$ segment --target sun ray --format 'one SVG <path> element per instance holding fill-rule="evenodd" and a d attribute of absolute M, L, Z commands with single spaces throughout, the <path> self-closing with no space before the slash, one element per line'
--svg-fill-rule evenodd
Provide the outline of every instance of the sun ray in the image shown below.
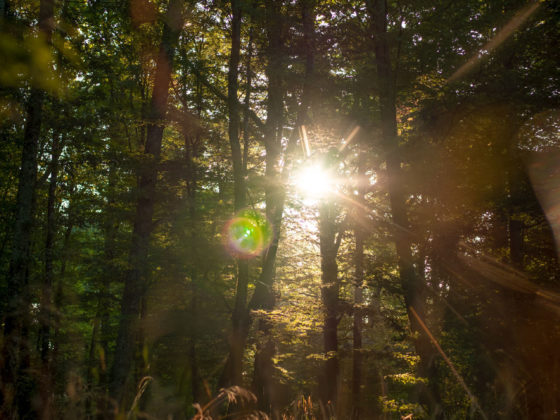
<path fill-rule="evenodd" d="M 478 410 L 483 418 L 486 419 L 488 418 L 480 406 L 477 399 L 474 395 L 470 390 L 462 377 L 457 370 L 452 362 L 443 350 L 439 344 L 439 343 L 431 333 L 423 321 L 411 305 L 409 308 L 412 314 L 429 338 L 432 343 L 436 348 L 454 375 L 469 397 L 472 403 Z"/>
<path fill-rule="evenodd" d="M 345 139 L 344 140 L 342 144 L 339 148 L 339 153 L 343 151 L 350 143 L 358 132 L 359 132 L 360 128 L 360 126 L 356 126 L 351 132 L 347 138 Z"/>
<path fill-rule="evenodd" d="M 470 59 L 457 70 L 449 77 L 448 82 L 452 82 L 463 76 L 469 71 L 486 55 L 490 54 L 520 27 L 523 23 L 527 21 L 532 14 L 539 8 L 540 4 L 541 3 L 535 2 L 527 5 L 515 14 L 512 18 L 484 47 L 480 49 L 478 53 Z M 486 51 L 486 54 L 482 56 L 482 51 Z"/>
<path fill-rule="evenodd" d="M 301 132 L 302 145 L 304 153 L 306 157 L 309 157 L 311 154 L 308 138 L 305 126 L 303 124 L 300 128 Z"/>

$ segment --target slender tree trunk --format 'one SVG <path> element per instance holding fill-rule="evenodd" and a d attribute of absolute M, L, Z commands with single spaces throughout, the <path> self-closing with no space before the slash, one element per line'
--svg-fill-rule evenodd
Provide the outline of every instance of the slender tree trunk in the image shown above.
<path fill-rule="evenodd" d="M 187 176 L 188 196 L 189 202 L 191 245 L 189 250 L 194 262 L 199 261 L 195 238 L 199 224 L 199 220 L 196 200 L 198 191 L 199 173 L 199 169 L 195 159 L 200 156 L 202 146 L 200 133 L 197 133 L 193 142 L 189 137 L 185 137 L 185 147 L 187 154 L 186 158 L 187 164 Z M 202 396 L 201 389 L 201 379 L 198 367 L 198 358 L 197 345 L 199 330 L 199 311 L 198 306 L 200 273 L 195 263 L 191 273 L 191 285 L 192 291 L 190 312 L 191 311 L 192 326 L 189 356 L 191 371 L 191 390 L 193 403 L 201 403 Z M 200 120 L 203 106 L 203 87 L 198 76 L 196 78 L 196 106 L 197 116 Z M 207 274 L 205 271 L 202 281 L 206 280 Z"/>
<path fill-rule="evenodd" d="M 388 190 L 394 228 L 394 238 L 398 262 L 399 273 L 412 334 L 416 336 L 414 340 L 415 348 L 421 359 L 418 375 L 427 377 L 435 354 L 429 339 L 410 309 L 413 308 L 421 319 L 425 319 L 424 303 L 421 298 L 421 286 L 418 282 L 414 271 L 411 239 L 408 233 L 409 223 L 406 206 L 406 196 L 401 167 L 401 159 L 398 142 L 396 111 L 396 86 L 391 61 L 387 29 L 387 0 L 365 0 L 371 19 L 374 35 L 375 62 L 377 70 L 377 80 L 383 145 L 386 155 L 386 160 L 388 183 Z M 428 395 L 427 398 L 432 410 L 437 410 L 438 402 Z"/>
<path fill-rule="evenodd" d="M 68 223 L 64 232 L 59 262 L 60 262 L 60 270 L 58 274 L 53 299 L 53 303 L 54 307 L 62 309 L 64 281 L 68 258 L 68 254 L 71 236 L 74 225 L 73 206 L 71 202 L 67 210 L 68 218 Z M 61 325 L 63 321 L 62 315 L 62 311 L 58 311 L 54 314 L 53 325 L 53 337 L 52 344 L 53 346 L 51 358 L 53 377 L 53 381 L 55 389 L 55 395 L 61 393 L 65 385 L 64 381 L 56 382 L 55 377 L 64 378 L 65 376 L 60 359 L 61 335 Z M 69 185 L 69 196 L 73 198 L 74 187 L 75 187 L 72 173 L 71 171 Z"/>
<path fill-rule="evenodd" d="M 57 132 L 53 136 L 49 188 L 47 202 L 47 222 L 45 246 L 45 273 L 41 301 L 41 312 L 40 316 L 41 326 L 39 331 L 40 345 L 40 352 L 42 364 L 42 380 L 41 393 L 42 397 L 41 416 L 45 419 L 50 419 L 53 415 L 53 404 L 52 375 L 49 351 L 51 343 L 51 328 L 53 321 L 53 315 L 57 310 L 52 301 L 52 289 L 54 274 L 53 270 L 54 250 L 54 245 L 57 227 L 56 226 L 56 193 L 58 178 L 58 164 L 59 158 L 62 148 L 62 142 Z"/>
<path fill-rule="evenodd" d="M 117 180 L 117 176 L 116 159 L 111 155 L 109 163 L 109 170 L 107 184 L 107 203 L 104 213 L 105 218 L 104 225 L 104 255 L 105 269 L 102 275 L 98 299 L 98 306 L 96 318 L 99 320 L 99 333 L 94 336 L 98 337 L 99 345 L 99 388 L 97 406 L 97 410 L 101 417 L 106 416 L 108 396 L 109 376 L 106 362 L 109 352 L 109 342 L 111 334 L 110 327 L 111 298 L 110 291 L 110 287 L 111 281 L 114 281 L 117 275 L 116 264 L 115 260 L 116 256 L 116 242 L 119 226 L 118 217 L 115 213 L 115 191 Z"/>
<path fill-rule="evenodd" d="M 274 308 L 275 300 L 273 289 L 275 274 L 275 265 L 281 229 L 286 192 L 284 186 L 288 176 L 292 150 L 298 138 L 299 129 L 306 121 L 312 95 L 312 81 L 314 69 L 314 28 L 315 14 L 314 10 L 315 0 L 303 0 L 301 4 L 305 49 L 305 73 L 301 104 L 298 109 L 295 127 L 289 139 L 281 174 L 276 166 L 279 158 L 282 114 L 282 99 L 283 95 L 281 65 L 283 59 L 282 50 L 283 40 L 281 36 L 283 23 L 280 19 L 280 11 L 273 3 L 267 3 L 269 23 L 269 64 L 267 70 L 269 81 L 269 97 L 265 144 L 267 151 L 267 179 L 266 202 L 267 216 L 273 225 L 273 240 L 263 257 L 262 270 L 249 309 L 263 309 L 269 311 Z M 262 318 L 259 322 L 259 341 L 255 358 L 253 386 L 261 410 L 274 413 L 276 406 L 273 389 L 273 358 L 277 349 L 271 334 L 272 324 L 267 320 Z"/>
<path fill-rule="evenodd" d="M 95 352 L 100 321 L 99 316 L 99 309 L 98 314 L 94 322 L 89 346 L 88 355 L 86 363 L 86 378 L 85 378 L 87 394 L 85 402 L 85 415 L 87 419 L 92 418 L 92 399 L 94 391 L 94 385 L 93 381 L 95 364 L 96 364 L 95 356 Z"/>
<path fill-rule="evenodd" d="M 29 375 L 29 346 L 27 335 L 30 323 L 29 314 L 29 290 L 28 292 L 30 257 L 31 235 L 34 211 L 33 207 L 35 190 L 37 155 L 37 146 L 41 123 L 41 118 L 43 95 L 39 90 L 32 90 L 27 109 L 27 118 L 22 155 L 22 165 L 20 176 L 17 199 L 17 213 L 14 230 L 12 252 L 8 275 L 8 296 L 10 296 L 6 309 L 6 315 L 4 321 L 4 340 L 2 376 L 3 390 L 3 415 L 7 418 L 15 417 L 16 408 L 20 416 L 24 416 L 30 407 L 31 379 Z"/>
<path fill-rule="evenodd" d="M 356 210 L 354 225 L 355 248 L 354 259 L 355 272 L 354 279 L 354 296 L 353 319 L 353 347 L 352 370 L 352 419 L 359 420 L 361 413 L 362 360 L 362 339 L 363 317 L 362 313 L 364 272 L 364 230 L 361 224 L 364 220 L 364 213 L 361 206 L 357 206 Z M 359 190 L 358 199 L 360 204 L 364 205 L 364 198 L 367 180 L 365 173 L 365 161 L 363 153 L 360 156 L 358 172 L 359 181 L 358 192 Z"/>
<path fill-rule="evenodd" d="M 231 49 L 229 61 L 228 82 L 228 96 L 227 100 L 229 121 L 228 133 L 232 156 L 234 183 L 234 207 L 237 212 L 246 206 L 246 197 L 245 174 L 239 135 L 239 119 L 238 84 L 240 53 L 241 21 L 241 13 L 240 0 L 231 0 L 231 6 L 232 10 Z M 249 275 L 248 268 L 248 260 L 237 258 L 237 278 L 235 300 L 232 318 L 232 331 L 229 344 L 230 350 L 224 371 L 220 382 L 222 386 L 242 385 L 242 362 L 246 336 L 247 320 L 248 315 L 246 310 Z"/>
<path fill-rule="evenodd" d="M 252 87 L 252 71 L 253 41 L 253 29 L 252 26 L 249 30 L 249 42 L 246 60 L 246 88 L 244 102 L 243 125 L 243 170 L 246 175 L 247 169 L 250 135 L 249 129 L 250 119 L 250 107 Z"/>
<path fill-rule="evenodd" d="M 163 122 L 166 112 L 175 48 L 183 22 L 182 12 L 183 2 L 179 0 L 170 0 L 166 15 L 158 57 L 149 113 L 145 151 L 148 161 L 143 164 L 139 171 L 138 194 L 129 260 L 130 267 L 125 277 L 120 319 L 114 360 L 111 373 L 110 392 L 118 403 L 122 403 L 128 376 L 131 369 L 131 362 L 134 358 L 141 306 L 146 289 L 149 270 L 147 263 L 149 242 L 152 230 L 152 220 L 157 177 L 157 166 L 160 157 L 163 131 Z"/>
<path fill-rule="evenodd" d="M 12 250 L 7 280 L 8 301 L 4 321 L 2 358 L 3 362 L 1 378 L 2 386 L 0 417 L 10 418 L 18 416 L 22 418 L 30 416 L 32 411 L 31 396 L 33 389 L 33 381 L 29 373 L 30 361 L 28 334 L 30 324 L 29 313 L 30 300 L 28 286 L 29 280 L 31 236 L 34 212 L 34 202 L 37 168 L 37 155 L 42 119 L 44 92 L 32 87 L 26 110 L 27 115 L 23 141 L 21 168 L 16 203 L 17 212 L 15 221 Z M 54 0 L 40 0 L 39 31 L 49 45 L 54 25 Z"/>
<path fill-rule="evenodd" d="M 354 302 L 353 327 L 353 349 L 352 372 L 352 419 L 359 419 L 361 412 L 361 396 L 362 374 L 362 328 L 363 320 L 361 308 L 363 301 L 363 241 L 362 232 L 357 228 L 354 233 L 356 242 L 355 257 L 355 269 Z"/>
<path fill-rule="evenodd" d="M 56 234 L 56 211 L 55 207 L 58 172 L 58 161 L 60 154 L 60 140 L 58 134 L 53 135 L 53 146 L 51 161 L 50 178 L 47 202 L 47 222 L 45 246 L 45 274 L 42 295 L 41 312 L 40 345 L 40 352 L 42 361 L 44 365 L 48 365 L 50 336 L 51 314 L 53 310 L 52 305 L 53 262 L 54 256 L 54 241 Z"/>
<path fill-rule="evenodd" d="M 339 374 L 338 343 L 337 329 L 338 325 L 339 287 L 337 258 L 338 248 L 336 236 L 336 227 L 335 220 L 337 213 L 334 203 L 328 197 L 319 206 L 319 228 L 321 263 L 321 295 L 324 311 L 323 335 L 326 358 L 324 369 L 324 375 L 321 379 L 321 400 L 330 413 L 334 414 L 338 396 Z"/>
<path fill-rule="evenodd" d="M 283 97 L 284 93 L 283 80 L 283 17 L 281 11 L 281 2 L 268 0 L 265 2 L 266 12 L 266 23 L 268 44 L 266 53 L 268 61 L 266 71 L 268 82 L 267 118 L 265 126 L 264 140 L 266 153 L 265 188 L 266 216 L 273 226 L 273 240 L 263 257 L 263 264 L 259 284 L 263 286 L 255 293 L 256 301 L 258 308 L 268 311 L 274 309 L 275 301 L 273 286 L 275 274 L 275 263 L 279 240 L 283 203 L 283 187 L 280 181 L 280 169 L 278 164 L 282 149 L 281 143 L 283 114 Z M 273 393 L 273 357 L 276 351 L 276 345 L 271 335 L 272 323 L 265 317 L 258 320 L 257 351 L 255 357 L 253 384 L 253 389 L 257 398 L 259 409 L 269 412 L 274 412 Z"/>
<path fill-rule="evenodd" d="M 191 321 L 191 326 L 188 356 L 191 372 L 191 391 L 193 403 L 201 403 L 200 378 L 198 367 L 197 343 L 199 330 L 198 324 L 199 312 L 198 306 L 199 294 L 199 270 L 195 263 L 202 257 L 198 251 L 196 245 L 196 237 L 198 233 L 198 216 L 196 199 L 198 188 L 198 169 L 195 160 L 199 155 L 200 139 L 199 135 L 192 137 L 185 135 L 187 196 L 188 202 L 190 222 L 189 229 L 189 253 L 194 263 L 190 269 L 191 289 L 191 303 L 189 308 Z M 200 117 L 201 99 L 201 95 L 197 95 L 198 107 L 198 117 Z"/>
<path fill-rule="evenodd" d="M 198 279 L 196 273 L 191 273 L 191 292 L 192 294 L 191 299 L 190 312 L 192 327 L 188 355 L 191 372 L 191 394 L 193 403 L 201 403 L 200 378 L 198 367 L 197 340 L 199 327 L 198 329 L 198 301 L 199 297 L 198 290 Z"/>

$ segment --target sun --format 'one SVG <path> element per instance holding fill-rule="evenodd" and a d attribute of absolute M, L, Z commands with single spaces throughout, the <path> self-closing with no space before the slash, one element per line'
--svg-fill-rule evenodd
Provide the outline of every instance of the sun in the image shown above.
<path fill-rule="evenodd" d="M 302 167 L 296 174 L 294 182 L 297 190 L 306 198 L 318 199 L 323 198 L 335 191 L 336 187 L 336 183 L 330 172 L 325 169 L 322 165 L 316 163 L 311 165 Z"/>

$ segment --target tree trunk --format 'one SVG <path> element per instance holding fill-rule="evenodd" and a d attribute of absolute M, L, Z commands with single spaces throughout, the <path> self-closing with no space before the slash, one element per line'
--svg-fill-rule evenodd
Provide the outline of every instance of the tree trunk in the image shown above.
<path fill-rule="evenodd" d="M 52 396 L 53 398 L 51 365 L 49 354 L 49 350 L 51 342 L 51 326 L 53 322 L 53 314 L 57 308 L 53 306 L 52 297 L 53 274 L 54 244 L 56 233 L 56 191 L 58 179 L 58 164 L 59 158 L 62 148 L 62 143 L 57 132 L 53 136 L 51 159 L 50 178 L 47 202 L 47 222 L 45 246 L 45 273 L 41 301 L 41 312 L 40 316 L 41 326 L 39 331 L 40 345 L 40 352 L 42 364 L 42 384 L 41 389 L 42 399 L 41 412 L 42 418 L 48 419 L 52 417 Z"/>
<path fill-rule="evenodd" d="M 34 385 L 29 371 L 30 363 L 28 332 L 30 326 L 29 309 L 30 300 L 28 288 L 29 276 L 31 237 L 34 212 L 34 202 L 37 168 L 37 155 L 42 119 L 42 111 L 44 92 L 33 87 L 26 108 L 27 115 L 23 141 L 21 168 L 16 203 L 17 212 L 15 222 L 12 249 L 7 280 L 7 292 L 10 297 L 7 303 L 4 321 L 2 358 L 3 362 L 1 378 L 3 387 L 0 399 L 1 415 L 6 418 L 30 416 L 32 411 L 31 398 Z M 39 31 L 49 45 L 54 24 L 54 0 L 40 0 Z"/>
<path fill-rule="evenodd" d="M 239 124 L 238 82 L 240 54 L 241 16 L 240 0 L 231 0 L 231 6 L 232 10 L 231 47 L 228 76 L 228 96 L 227 100 L 229 121 L 228 133 L 232 155 L 234 182 L 234 204 L 235 212 L 245 208 L 246 198 L 245 173 L 239 135 Z M 221 386 L 242 385 L 242 362 L 246 336 L 247 320 L 248 315 L 246 309 L 249 271 L 247 259 L 237 258 L 237 277 L 235 301 L 232 317 L 232 331 L 229 344 L 230 348 L 229 356 L 221 380 Z"/>
<path fill-rule="evenodd" d="M 305 72 L 301 103 L 298 109 L 295 126 L 289 139 L 284 159 L 284 165 L 281 174 L 276 166 L 279 159 L 282 115 L 282 100 L 283 94 L 281 64 L 283 59 L 282 50 L 283 40 L 281 36 L 282 30 L 282 23 L 279 9 L 272 3 L 267 3 L 269 23 L 269 52 L 269 64 L 267 70 L 269 81 L 269 96 L 265 142 L 267 153 L 267 178 L 266 203 L 267 215 L 273 226 L 273 240 L 263 257 L 262 270 L 249 309 L 261 309 L 269 311 L 274 308 L 275 302 L 273 287 L 275 276 L 275 265 L 279 242 L 286 192 L 284 186 L 287 180 L 292 150 L 298 138 L 299 129 L 306 121 L 311 101 L 312 91 L 311 87 L 314 67 L 314 23 L 315 19 L 314 8 L 315 0 L 303 0 L 301 4 L 303 29 L 305 47 Z M 273 358 L 277 349 L 271 334 L 272 324 L 267 320 L 262 318 L 259 322 L 259 340 L 255 357 L 253 388 L 259 402 L 259 409 L 274 413 L 276 404 L 273 398 Z"/>
<path fill-rule="evenodd" d="M 68 258 L 71 236 L 74 226 L 74 216 L 73 214 L 74 208 L 71 201 L 67 210 L 68 222 L 64 232 L 61 251 L 59 260 L 60 264 L 60 270 L 58 274 L 53 299 L 53 304 L 55 308 L 62 308 L 63 298 L 64 281 Z M 53 346 L 51 358 L 53 378 L 57 377 L 61 378 L 65 378 L 65 373 L 62 367 L 64 364 L 60 362 L 60 345 L 62 340 L 61 327 L 62 319 L 61 312 L 56 312 L 53 322 L 53 335 L 52 344 Z M 68 182 L 69 197 L 73 197 L 73 193 L 75 189 L 74 176 L 70 170 L 70 178 Z M 60 395 L 66 385 L 63 381 L 59 381 L 53 380 L 56 394 Z"/>
<path fill-rule="evenodd" d="M 87 394 L 86 393 L 85 408 L 84 406 L 86 419 L 92 418 L 92 401 L 94 393 L 94 385 L 93 381 L 95 365 L 96 364 L 95 357 L 95 352 L 98 333 L 100 321 L 99 316 L 99 309 L 98 314 L 94 320 L 94 322 L 91 336 L 86 364 L 86 375 L 85 382 Z"/>
<path fill-rule="evenodd" d="M 396 81 L 392 69 L 387 29 L 387 5 L 386 0 L 366 0 L 367 9 L 370 15 L 374 36 L 375 61 L 377 70 L 377 82 L 381 123 L 382 140 L 386 158 L 388 185 L 388 191 L 394 228 L 394 238 L 397 256 L 399 273 L 412 334 L 416 336 L 414 343 L 417 352 L 421 359 L 418 374 L 425 377 L 429 374 L 431 365 L 433 361 L 434 351 L 428 338 L 410 309 L 413 308 L 421 319 L 425 319 L 424 303 L 421 298 L 420 287 L 414 270 L 410 236 L 408 232 L 409 224 L 406 206 L 406 193 L 403 187 L 404 183 L 401 167 L 401 159 L 398 142 L 396 111 Z M 429 396 L 424 395 L 432 410 L 437 410 L 438 402 Z"/>
<path fill-rule="evenodd" d="M 117 175 L 116 160 L 111 155 L 109 165 L 107 193 L 107 205 L 104 213 L 105 217 L 104 226 L 104 260 L 106 269 L 103 271 L 98 298 L 97 318 L 99 319 L 99 348 L 101 353 L 99 361 L 99 396 L 97 404 L 97 411 L 103 416 L 107 415 L 107 407 L 109 379 L 106 362 L 109 352 L 109 342 L 111 334 L 110 327 L 111 298 L 110 291 L 110 283 L 116 278 L 117 274 L 115 258 L 116 258 L 116 238 L 118 233 L 119 225 L 118 217 L 115 213 L 115 191 L 117 179 Z"/>
<path fill-rule="evenodd" d="M 195 160 L 200 154 L 199 148 L 201 143 L 199 135 L 197 135 L 193 138 L 185 134 L 187 196 L 188 202 L 190 220 L 189 231 L 190 237 L 188 238 L 189 244 L 188 251 L 194 263 L 190 269 L 191 291 L 191 302 L 189 310 L 191 321 L 191 326 L 188 356 L 191 372 L 191 394 L 193 403 L 201 403 L 201 380 L 198 368 L 198 364 L 197 343 L 199 331 L 198 323 L 199 313 L 198 305 L 199 295 L 199 270 L 195 263 L 202 257 L 196 247 L 196 239 L 199 223 L 197 211 L 196 200 L 198 185 L 198 169 Z M 197 95 L 198 107 L 199 108 L 198 117 L 200 117 L 201 95 Z"/>
<path fill-rule="evenodd" d="M 324 322 L 323 329 L 324 349 L 326 357 L 324 368 L 324 375 L 321 382 L 321 401 L 333 415 L 337 403 L 339 379 L 338 342 L 337 329 L 338 325 L 339 287 L 337 257 L 339 241 L 336 237 L 336 226 L 335 221 L 337 213 L 334 203 L 328 197 L 319 206 L 319 228 L 321 263 L 321 295 L 324 311 Z"/>
<path fill-rule="evenodd" d="M 355 244 L 354 263 L 355 268 L 354 285 L 353 329 L 353 347 L 352 370 L 352 419 L 359 420 L 361 413 L 361 396 L 362 374 L 362 338 L 363 318 L 361 305 L 363 304 L 364 261 L 364 231 L 361 224 L 364 218 L 364 213 L 361 206 L 356 206 L 355 212 L 354 229 Z M 363 152 L 360 156 L 358 172 L 359 181 L 358 190 L 358 199 L 361 205 L 364 205 L 364 198 L 367 181 L 365 174 L 365 161 Z"/>
<path fill-rule="evenodd" d="M 114 360 L 111 373 L 110 392 L 118 403 L 122 403 L 128 376 L 131 368 L 131 361 L 134 360 L 139 317 L 143 298 L 145 294 L 149 269 L 147 263 L 149 242 L 152 230 L 152 219 L 155 200 L 157 173 L 157 166 L 160 157 L 163 131 L 163 122 L 166 112 L 175 48 L 183 22 L 182 12 L 183 2 L 179 0 L 170 0 L 166 15 L 158 57 L 148 119 L 145 152 L 148 161 L 143 163 L 139 171 L 139 180 L 137 190 L 137 201 L 129 260 L 129 269 L 125 277 L 120 319 Z"/>
<path fill-rule="evenodd" d="M 267 117 L 265 128 L 264 140 L 266 153 L 265 188 L 266 215 L 273 227 L 273 241 L 263 256 L 261 276 L 252 301 L 255 305 L 252 309 L 273 310 L 275 303 L 275 298 L 273 287 L 275 272 L 275 264 L 279 238 L 283 208 L 283 188 L 278 164 L 282 148 L 281 144 L 283 113 L 283 98 L 284 94 L 283 77 L 283 18 L 281 11 L 281 2 L 267 0 L 265 4 L 266 10 L 266 23 L 268 44 L 266 53 L 268 61 L 266 71 L 268 82 Z M 266 412 L 273 412 L 275 407 L 273 400 L 273 357 L 276 351 L 276 345 L 271 335 L 272 323 L 264 316 L 258 323 L 257 348 L 255 359 L 253 382 L 252 386 L 258 401 L 258 408 Z"/>
<path fill-rule="evenodd" d="M 253 29 L 252 26 L 249 30 L 249 42 L 246 60 L 246 88 L 244 102 L 243 125 L 243 170 L 246 175 L 247 171 L 248 157 L 250 138 L 250 133 L 249 129 L 250 119 L 250 107 L 252 87 L 252 65 L 251 67 L 253 52 Z"/>
<path fill-rule="evenodd" d="M 356 229 L 354 233 L 356 242 L 355 257 L 355 275 L 353 321 L 353 348 L 352 371 L 352 419 L 359 419 L 361 411 L 361 397 L 362 371 L 362 328 L 363 320 L 361 308 L 363 301 L 363 238 L 360 230 Z"/>

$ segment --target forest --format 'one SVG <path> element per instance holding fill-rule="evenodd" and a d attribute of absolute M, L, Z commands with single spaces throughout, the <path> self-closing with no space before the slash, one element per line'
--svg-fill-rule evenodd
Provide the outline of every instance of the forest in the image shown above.
<path fill-rule="evenodd" d="M 0 0 L 0 231 L 0 419 L 96 419 L 203 420 L 236 419 L 307 420 L 410 419 L 560 419 L 560 0 Z"/>

